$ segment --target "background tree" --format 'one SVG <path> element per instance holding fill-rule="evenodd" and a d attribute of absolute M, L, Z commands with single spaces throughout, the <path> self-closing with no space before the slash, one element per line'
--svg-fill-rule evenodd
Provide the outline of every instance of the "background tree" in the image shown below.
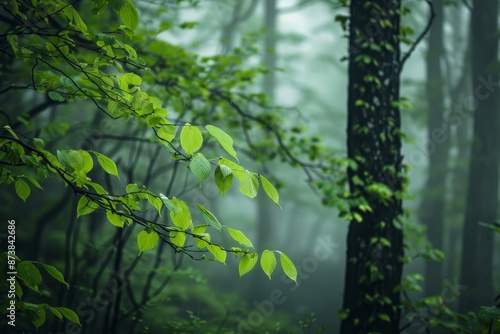
<path fill-rule="evenodd" d="M 499 156 L 500 152 L 498 130 L 500 119 L 500 92 L 498 88 L 499 79 L 498 70 L 498 1 L 473 1 L 471 20 L 471 44 L 472 92 L 474 107 L 473 141 L 468 176 L 468 185 L 463 240 L 461 267 L 461 283 L 467 286 L 467 290 L 460 298 L 460 310 L 464 312 L 477 309 L 482 305 L 490 305 L 494 301 L 493 284 L 493 258 L 494 232 L 479 225 L 479 223 L 491 223 L 497 219 L 499 171 Z"/>

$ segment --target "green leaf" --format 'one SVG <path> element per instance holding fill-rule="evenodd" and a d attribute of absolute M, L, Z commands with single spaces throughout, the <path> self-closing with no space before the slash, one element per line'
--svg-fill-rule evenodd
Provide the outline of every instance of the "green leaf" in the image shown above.
<path fill-rule="evenodd" d="M 69 290 L 69 285 L 65 280 L 63 274 L 55 267 L 47 264 L 41 263 L 42 265 L 49 275 L 50 275 L 55 279 L 65 285 Z"/>
<path fill-rule="evenodd" d="M 245 175 L 241 181 L 240 187 L 239 188 L 240 192 L 246 196 L 253 198 L 257 195 L 258 187 L 259 189 L 259 184 L 257 178 L 254 173 L 247 171 L 246 171 Z"/>
<path fill-rule="evenodd" d="M 175 213 L 179 210 L 178 209 L 172 202 L 168 197 L 161 193 L 159 194 L 162 201 L 168 209 L 170 211 Z"/>
<path fill-rule="evenodd" d="M 126 27 L 134 31 L 138 24 L 139 20 L 139 15 L 137 10 L 134 4 L 129 0 L 125 0 L 125 4 L 123 6 L 119 11 L 119 15 Z"/>
<path fill-rule="evenodd" d="M 39 138 L 33 138 L 33 145 L 39 150 L 43 150 L 45 148 L 45 144 L 43 140 Z"/>
<path fill-rule="evenodd" d="M 31 177 L 26 177 L 34 186 L 42 190 L 43 190 L 43 189 L 36 179 L 35 179 Z"/>
<path fill-rule="evenodd" d="M 97 158 L 98 162 L 103 169 L 103 170 L 107 172 L 108 174 L 117 176 L 119 178 L 117 167 L 113 160 L 112 160 L 106 156 L 98 152 L 94 151 L 92 151 L 95 155 Z"/>
<path fill-rule="evenodd" d="M 225 158 L 221 158 L 220 157 L 218 165 L 224 165 L 228 167 L 232 170 L 232 172 L 240 182 L 242 181 L 246 174 L 246 169 L 241 166 Z"/>
<path fill-rule="evenodd" d="M 225 264 L 225 262 L 227 255 L 226 251 L 221 248 L 220 246 L 216 245 L 208 244 L 207 247 L 208 251 L 214 255 L 215 259 L 216 259 L 220 262 Z"/>
<path fill-rule="evenodd" d="M 106 210 L 106 216 L 108 220 L 112 225 L 123 228 L 124 224 L 124 222 L 121 216 L 117 214 L 116 214 L 110 210 Z"/>
<path fill-rule="evenodd" d="M 170 216 L 174 224 L 178 227 L 182 228 L 182 230 L 186 230 L 191 224 L 191 214 L 189 208 L 185 202 L 174 197 L 171 201 L 176 208 L 177 208 L 177 212 L 173 212 L 173 211 L 170 212 Z"/>
<path fill-rule="evenodd" d="M 23 180 L 19 178 L 15 182 L 15 190 L 18 196 L 24 201 L 28 198 L 31 192 L 29 185 Z"/>
<path fill-rule="evenodd" d="M 93 187 L 97 194 L 101 195 L 105 194 L 109 194 L 108 193 L 104 188 L 103 186 L 97 183 L 93 182 L 88 182 L 87 184 Z"/>
<path fill-rule="evenodd" d="M 162 199 L 154 195 L 150 194 L 148 194 L 148 200 L 151 205 L 157 209 L 159 216 L 161 216 L 162 200 Z"/>
<path fill-rule="evenodd" d="M 56 153 L 57 155 L 57 159 L 64 168 L 71 172 L 74 170 L 71 164 L 69 156 L 67 152 L 59 150 L 58 149 Z"/>
<path fill-rule="evenodd" d="M 262 175 L 259 175 L 263 189 L 270 199 L 271 198 L 281 209 L 281 205 L 279 203 L 279 195 L 277 190 L 276 189 L 269 180 Z"/>
<path fill-rule="evenodd" d="M 126 73 L 122 76 L 122 80 L 126 83 L 130 85 L 136 86 L 140 86 L 142 82 L 142 78 L 134 73 Z"/>
<path fill-rule="evenodd" d="M 109 3 L 114 11 L 117 12 L 119 12 L 125 5 L 125 0 L 109 0 Z"/>
<path fill-rule="evenodd" d="M 72 310 L 68 308 L 62 307 L 55 307 L 66 319 L 81 326 L 81 324 L 78 315 Z"/>
<path fill-rule="evenodd" d="M 65 98 L 58 92 L 54 91 L 50 91 L 49 93 L 48 91 L 48 95 L 50 99 L 57 102 L 61 102 L 65 101 Z"/>
<path fill-rule="evenodd" d="M 194 238 L 196 245 L 199 249 L 202 249 L 206 247 L 210 241 L 210 234 L 206 233 L 205 232 L 209 225 L 199 225 L 193 227 L 192 232 L 195 235 L 199 236 L 200 238 L 196 237 Z"/>
<path fill-rule="evenodd" d="M 253 247 L 253 245 L 250 240 L 246 237 L 242 231 L 225 226 L 227 230 L 232 238 L 243 246 L 250 247 L 254 248 Z"/>
<path fill-rule="evenodd" d="M 258 254 L 256 253 L 246 253 L 241 259 L 239 265 L 239 273 L 240 277 L 252 270 L 256 264 L 258 260 Z"/>
<path fill-rule="evenodd" d="M 208 125 L 205 127 L 209 134 L 211 135 L 216 139 L 224 150 L 238 161 L 239 161 L 237 157 L 236 153 L 233 147 L 233 139 L 225 132 L 221 129 L 212 125 Z"/>
<path fill-rule="evenodd" d="M 90 200 L 89 199 L 88 197 L 84 195 L 79 200 L 77 206 L 77 218 L 81 216 L 89 214 L 96 210 L 99 206 L 98 204 Z"/>
<path fill-rule="evenodd" d="M 74 150 L 70 150 L 66 152 L 69 160 L 70 165 L 77 171 L 82 171 L 84 167 L 85 163 L 84 160 L 81 155 L 80 152 Z"/>
<path fill-rule="evenodd" d="M 210 176 L 211 170 L 210 162 L 206 159 L 202 153 L 198 153 L 193 159 L 190 164 L 190 169 L 197 178 L 199 179 L 200 183 L 201 183 L 205 180 Z"/>
<path fill-rule="evenodd" d="M 174 245 L 181 248 L 183 247 L 186 239 L 186 235 L 184 232 L 176 231 L 171 231 L 169 234 L 171 240 Z"/>
<path fill-rule="evenodd" d="M 219 221 L 217 219 L 210 211 L 200 204 L 195 204 L 198 208 L 202 214 L 203 217 L 206 223 L 218 230 L 220 231 L 221 229 L 221 225 Z"/>
<path fill-rule="evenodd" d="M 62 321 L 63 318 L 61 312 L 60 312 L 55 308 L 49 306 L 48 309 L 58 318 Z"/>
<path fill-rule="evenodd" d="M 187 154 L 190 155 L 198 150 L 202 146 L 203 142 L 203 137 L 201 131 L 195 126 L 193 126 L 188 123 L 186 123 L 181 132 L 180 137 L 180 142 L 182 147 Z"/>
<path fill-rule="evenodd" d="M 224 176 L 224 171 L 222 168 L 222 166 L 226 169 L 230 169 L 230 168 L 224 165 L 221 165 L 216 167 L 214 175 L 214 180 L 216 185 L 223 196 L 224 196 L 226 192 L 230 189 L 231 185 L 232 185 L 233 175 L 232 173 L 226 176 Z"/>
<path fill-rule="evenodd" d="M 295 266 L 288 256 L 282 252 L 280 252 L 280 260 L 281 266 L 283 270 L 287 277 L 288 277 L 292 280 L 297 284 L 297 271 Z"/>
<path fill-rule="evenodd" d="M 37 329 L 40 327 L 45 323 L 46 319 L 46 313 L 45 309 L 41 308 L 37 310 L 36 311 L 36 312 L 38 316 L 39 317 L 32 321 L 34 325 Z"/>
<path fill-rule="evenodd" d="M 377 314 L 378 317 L 382 320 L 389 323 L 391 322 L 389 315 L 385 314 Z"/>
<path fill-rule="evenodd" d="M 157 232 L 153 230 L 149 230 L 147 229 L 140 232 L 137 237 L 137 243 L 140 251 L 139 254 L 140 254 L 145 251 L 149 250 L 155 247 L 159 240 L 159 236 Z"/>
<path fill-rule="evenodd" d="M 160 129 L 158 130 L 157 134 L 159 138 L 168 142 L 172 141 L 175 137 L 176 133 L 176 128 L 174 125 L 168 124 L 170 125 L 162 125 Z"/>
<path fill-rule="evenodd" d="M 274 252 L 269 250 L 264 250 L 262 253 L 260 263 L 262 269 L 267 276 L 271 279 L 271 276 L 274 271 L 276 267 L 276 258 Z"/>
<path fill-rule="evenodd" d="M 81 158 L 83 163 L 82 170 L 86 173 L 90 172 L 92 169 L 94 165 L 94 164 L 93 160 L 91 156 L 87 151 L 81 150 L 77 152 Z"/>
<path fill-rule="evenodd" d="M 38 293 L 38 286 L 42 281 L 42 277 L 40 272 L 36 266 L 32 263 L 28 261 L 22 261 L 17 264 L 17 272 L 19 277 L 28 287 Z"/>

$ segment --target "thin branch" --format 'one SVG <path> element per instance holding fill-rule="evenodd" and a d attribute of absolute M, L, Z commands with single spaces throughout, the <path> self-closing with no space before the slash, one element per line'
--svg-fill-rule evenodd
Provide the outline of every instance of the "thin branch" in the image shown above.
<path fill-rule="evenodd" d="M 399 71 L 397 72 L 401 73 L 405 63 L 409 58 L 414 51 L 418 44 L 422 41 L 425 36 L 429 31 L 436 15 L 434 9 L 434 7 L 431 1 L 432 0 L 425 0 L 425 1 L 428 5 L 430 9 L 431 13 L 429 20 L 425 28 L 418 37 L 412 45 L 409 50 L 403 57 L 400 61 L 399 67 Z"/>

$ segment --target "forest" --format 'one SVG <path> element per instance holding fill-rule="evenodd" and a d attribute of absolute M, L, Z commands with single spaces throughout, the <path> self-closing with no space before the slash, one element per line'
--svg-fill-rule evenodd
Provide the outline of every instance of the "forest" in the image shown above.
<path fill-rule="evenodd" d="M 170 333 L 175 334 L 327 333 L 342 334 L 500 334 L 500 57 L 500 0 L 4 0 L 0 2 L 0 296 L 1 333 L 94 334 Z"/>

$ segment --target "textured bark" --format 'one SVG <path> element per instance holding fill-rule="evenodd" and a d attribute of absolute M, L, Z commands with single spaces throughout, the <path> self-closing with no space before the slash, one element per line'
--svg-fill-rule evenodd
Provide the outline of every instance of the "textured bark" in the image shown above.
<path fill-rule="evenodd" d="M 467 290 L 461 295 L 459 307 L 461 312 L 476 310 L 482 305 L 492 305 L 495 297 L 493 290 L 493 270 L 494 232 L 477 224 L 481 222 L 494 222 L 497 218 L 499 169 L 499 143 L 500 101 L 499 76 L 498 69 L 494 70 L 494 66 L 498 56 L 498 1 L 482 0 L 474 0 L 471 21 L 471 46 L 472 92 L 475 104 L 472 148 L 469 168 L 467 197 L 463 241 L 461 268 L 461 284 L 467 286 Z"/>
<path fill-rule="evenodd" d="M 341 334 L 364 333 L 398 333 L 400 314 L 397 307 L 400 303 L 399 293 L 393 290 L 400 284 L 402 273 L 403 240 L 402 231 L 396 222 L 402 213 L 401 188 L 402 190 L 401 169 L 400 111 L 395 102 L 399 100 L 400 72 L 400 54 L 398 34 L 400 26 L 400 18 L 399 11 L 401 4 L 399 0 L 380 0 L 374 1 L 352 0 L 350 5 L 349 52 L 349 84 L 347 137 L 348 157 L 357 163 L 357 169 L 351 166 L 348 170 L 349 184 L 351 195 L 351 214 L 362 218 L 362 222 L 351 219 L 348 233 L 345 284 L 343 308 L 348 315 L 341 323 Z M 392 194 L 384 201 L 373 190 L 382 185 L 392 190 Z M 367 203 L 373 211 L 364 211 L 357 205 Z M 391 245 L 383 245 L 380 241 L 386 239 Z"/>
<path fill-rule="evenodd" d="M 444 52 L 443 38 L 444 10 L 444 4 L 441 0 L 434 2 L 435 19 L 430 30 L 427 55 L 427 64 L 426 68 L 427 74 L 426 90 L 428 107 L 427 132 L 428 130 L 427 143 L 429 160 L 428 175 L 423 197 L 420 207 L 420 219 L 427 227 L 427 234 L 432 247 L 442 250 L 446 200 L 446 181 L 449 152 L 449 123 L 445 120 L 443 79 L 441 63 Z M 428 261 L 425 264 L 425 291 L 427 295 L 440 295 L 443 278 L 443 267 L 442 262 Z"/>

